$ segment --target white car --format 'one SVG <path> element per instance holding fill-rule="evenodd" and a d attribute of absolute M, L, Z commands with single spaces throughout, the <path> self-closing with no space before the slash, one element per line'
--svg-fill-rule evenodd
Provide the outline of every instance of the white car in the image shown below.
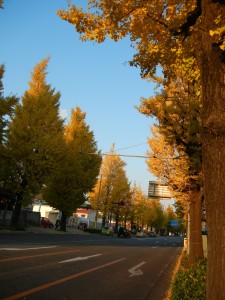
<path fill-rule="evenodd" d="M 140 230 L 136 233 L 137 238 L 138 237 L 145 237 L 145 235 L 144 231 Z"/>

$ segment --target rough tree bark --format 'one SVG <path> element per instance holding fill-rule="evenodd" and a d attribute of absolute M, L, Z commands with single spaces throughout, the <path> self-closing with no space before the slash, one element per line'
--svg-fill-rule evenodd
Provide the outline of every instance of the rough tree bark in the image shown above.
<path fill-rule="evenodd" d="M 190 239 L 189 250 L 189 255 L 190 263 L 194 262 L 198 259 L 202 259 L 204 258 L 203 249 L 202 237 L 201 228 L 201 212 L 202 208 L 201 201 L 202 192 L 200 191 L 191 191 L 189 197 L 190 195 L 189 215 L 190 213 L 190 233 L 189 235 Z"/>
<path fill-rule="evenodd" d="M 221 15 L 223 21 L 225 17 L 225 1 L 207 0 L 202 0 L 202 12 L 203 24 L 201 66 L 203 101 L 203 164 L 204 186 L 207 216 L 208 238 L 208 256 L 207 279 L 207 300 L 221 299 L 225 299 L 225 195 L 225 102 L 225 55 L 214 41 L 212 36 L 209 35 L 209 30 L 213 28 L 216 18 Z"/>

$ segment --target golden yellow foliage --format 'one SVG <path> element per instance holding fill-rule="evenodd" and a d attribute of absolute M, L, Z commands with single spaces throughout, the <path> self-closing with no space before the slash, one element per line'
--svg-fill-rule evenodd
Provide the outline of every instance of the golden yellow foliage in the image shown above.
<path fill-rule="evenodd" d="M 58 10 L 57 13 L 61 19 L 65 20 L 74 25 L 76 30 L 80 35 L 82 41 L 93 40 L 98 43 L 102 42 L 108 37 L 116 41 L 126 36 L 130 37 L 131 42 L 137 51 L 131 64 L 140 66 L 143 76 L 154 76 L 157 65 L 167 66 L 171 66 L 172 61 L 175 61 L 180 58 L 193 56 L 193 49 L 196 44 L 200 36 L 198 31 L 200 24 L 200 19 L 197 28 L 192 28 L 192 34 L 188 39 L 184 40 L 178 34 L 175 38 L 175 32 L 178 32 L 183 23 L 185 23 L 187 17 L 196 7 L 195 1 L 179 1 L 169 0 L 165 2 L 164 0 L 138 1 L 129 0 L 123 1 L 115 1 L 102 0 L 100 1 L 88 1 L 89 5 L 87 13 L 82 8 L 69 4 L 69 10 Z M 184 48 L 187 43 L 188 47 Z"/>
<path fill-rule="evenodd" d="M 42 93 L 47 84 L 46 81 L 46 73 L 47 75 L 46 69 L 48 65 L 50 58 L 48 57 L 44 59 L 34 67 L 33 73 L 31 75 L 32 81 L 29 81 L 29 83 L 30 89 L 26 92 L 32 96 L 36 96 Z"/>
<path fill-rule="evenodd" d="M 181 200 L 188 201 L 189 199 L 187 194 L 189 185 L 190 178 L 197 180 L 199 176 L 194 176 L 189 174 L 189 168 L 187 156 L 183 151 L 178 152 L 176 148 L 171 146 L 166 142 L 164 137 L 159 133 L 156 126 L 152 131 L 152 138 L 148 138 L 148 143 L 151 149 L 147 153 L 150 158 L 146 160 L 149 170 L 153 174 L 162 181 L 166 182 L 171 187 L 173 191 L 173 195 L 177 200 Z"/>

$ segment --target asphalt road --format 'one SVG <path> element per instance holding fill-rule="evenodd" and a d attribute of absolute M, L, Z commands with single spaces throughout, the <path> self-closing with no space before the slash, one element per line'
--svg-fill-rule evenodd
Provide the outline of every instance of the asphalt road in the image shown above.
<path fill-rule="evenodd" d="M 170 283 L 172 272 L 177 260 L 181 253 L 183 245 L 183 237 L 166 237 L 121 239 L 90 234 L 65 235 L 33 233 L 15 234 L 0 233 L 0 299 L 45 299 L 100 300 L 126 300 L 159 300 L 163 299 Z"/>

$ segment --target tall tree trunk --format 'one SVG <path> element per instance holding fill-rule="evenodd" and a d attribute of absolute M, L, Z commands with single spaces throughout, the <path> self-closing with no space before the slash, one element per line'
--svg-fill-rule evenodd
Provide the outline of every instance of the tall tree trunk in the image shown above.
<path fill-rule="evenodd" d="M 60 222 L 60 231 L 62 231 L 66 232 L 66 216 L 65 212 L 62 211 L 62 214 Z"/>
<path fill-rule="evenodd" d="M 102 223 L 101 227 L 103 228 L 105 226 L 106 222 L 106 216 L 104 214 L 102 218 Z"/>
<path fill-rule="evenodd" d="M 190 227 L 189 239 L 190 237 L 189 246 L 189 254 L 190 262 L 192 263 L 198 259 L 202 259 L 204 258 L 203 249 L 201 223 L 201 211 L 202 207 L 201 202 L 201 191 L 192 191 L 190 194 L 190 204 L 189 208 L 190 220 Z"/>
<path fill-rule="evenodd" d="M 11 225 L 15 227 L 19 227 L 20 223 L 20 216 L 22 204 L 23 193 L 22 192 L 17 194 L 16 199 L 15 205 L 12 218 L 11 223 Z"/>
<path fill-rule="evenodd" d="M 115 224 L 114 233 L 118 233 L 118 229 L 119 219 L 119 207 L 118 205 L 115 213 Z"/>
<path fill-rule="evenodd" d="M 225 299 L 225 202 L 224 198 L 225 192 L 225 53 L 220 50 L 217 44 L 214 43 L 214 37 L 209 35 L 209 30 L 213 28 L 216 18 L 220 15 L 223 22 L 225 18 L 225 5 L 224 1 L 206 0 L 202 1 L 202 16 L 203 24 L 201 66 L 203 101 L 203 163 L 204 185 L 204 192 L 206 203 L 207 222 L 208 234 L 208 255 L 207 278 L 207 300 L 221 299 Z"/>

